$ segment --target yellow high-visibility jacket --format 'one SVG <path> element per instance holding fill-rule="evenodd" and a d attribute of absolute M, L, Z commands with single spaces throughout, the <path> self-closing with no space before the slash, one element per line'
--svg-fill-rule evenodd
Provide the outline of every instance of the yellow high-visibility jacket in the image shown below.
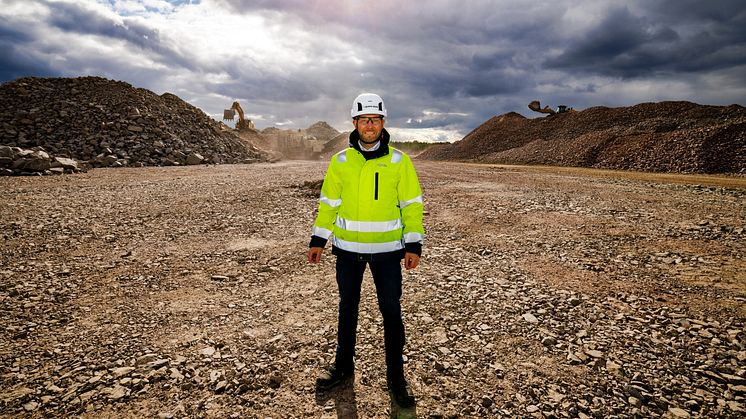
<path fill-rule="evenodd" d="M 398 150 L 388 146 L 388 133 L 384 130 L 381 149 L 367 160 L 358 147 L 351 147 L 338 153 L 332 157 L 323 182 L 317 216 L 313 228 L 311 246 L 323 247 L 332 234 L 333 253 L 360 258 L 381 259 L 395 256 L 402 257 L 405 250 L 420 254 L 424 237 L 422 193 L 415 169 L 409 156 Z M 351 144 L 357 145 L 357 131 L 350 135 Z"/>

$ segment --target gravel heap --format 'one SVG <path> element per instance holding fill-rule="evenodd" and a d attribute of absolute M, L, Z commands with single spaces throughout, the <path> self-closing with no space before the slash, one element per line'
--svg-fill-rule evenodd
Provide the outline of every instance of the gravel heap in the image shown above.
<path fill-rule="evenodd" d="M 23 78 L 0 85 L 0 145 L 45 151 L 52 156 L 66 157 L 89 163 L 95 167 L 120 166 L 158 166 L 209 163 L 244 163 L 266 160 L 263 154 L 252 145 L 243 141 L 232 132 L 225 129 L 199 109 L 168 93 L 159 96 L 148 90 L 134 87 L 127 83 L 96 77 L 75 78 Z"/>
<path fill-rule="evenodd" d="M 686 102 L 659 102 L 618 108 L 594 107 L 578 112 L 568 112 L 530 120 L 515 112 L 493 117 L 456 143 L 433 148 L 420 155 L 421 159 L 471 161 L 490 163 L 525 164 L 537 164 L 662 172 L 691 173 L 746 173 L 746 108 L 737 105 L 723 106 L 709 106 Z"/>

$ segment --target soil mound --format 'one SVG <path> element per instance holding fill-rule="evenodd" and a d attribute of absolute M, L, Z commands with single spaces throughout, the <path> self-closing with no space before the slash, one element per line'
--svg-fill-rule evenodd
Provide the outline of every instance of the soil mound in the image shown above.
<path fill-rule="evenodd" d="M 148 90 L 134 87 L 127 83 L 96 77 L 64 78 L 34 78 L 28 77 L 0 85 L 0 145 L 24 148 L 40 148 L 51 154 L 88 162 L 95 166 L 147 166 L 210 163 L 235 163 L 265 161 L 267 157 L 251 144 L 244 141 L 200 110 L 170 93 L 158 95 Z"/>
<path fill-rule="evenodd" d="M 435 160 L 449 160 L 512 164 L 537 164 L 662 172 L 697 173 L 746 173 L 746 108 L 738 105 L 722 106 L 701 105 L 684 101 L 674 102 L 646 103 L 620 108 L 594 107 L 582 111 L 561 113 L 541 118 L 529 119 L 513 112 L 491 118 L 458 142 L 425 151 L 417 158 Z"/>

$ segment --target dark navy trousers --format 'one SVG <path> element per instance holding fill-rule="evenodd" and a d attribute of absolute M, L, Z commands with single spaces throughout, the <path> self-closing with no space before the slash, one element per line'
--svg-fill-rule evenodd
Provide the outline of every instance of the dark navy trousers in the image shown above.
<path fill-rule="evenodd" d="M 405 335 L 401 312 L 400 300 L 402 293 L 402 282 L 401 259 L 397 258 L 375 261 L 360 261 L 350 258 L 337 256 L 336 265 L 336 278 L 340 294 L 338 329 L 338 341 L 336 357 L 336 362 L 339 367 L 350 369 L 353 365 L 353 359 L 355 352 L 356 336 L 362 280 L 366 266 L 370 266 L 376 289 L 379 308 L 383 318 L 385 351 L 386 355 L 387 378 L 393 380 L 403 376 L 403 349 L 405 341 Z"/>

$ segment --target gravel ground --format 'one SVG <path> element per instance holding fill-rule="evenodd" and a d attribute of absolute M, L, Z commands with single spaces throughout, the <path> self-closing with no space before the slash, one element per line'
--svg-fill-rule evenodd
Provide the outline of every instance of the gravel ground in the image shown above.
<path fill-rule="evenodd" d="M 0 310 L 0 417 L 324 417 L 388 417 L 392 407 L 385 389 L 382 325 L 369 273 L 364 286 L 359 329 L 357 370 L 354 383 L 331 393 L 315 393 L 314 378 L 333 358 L 337 302 L 333 258 L 327 251 L 321 265 L 306 264 L 305 253 L 318 195 L 311 182 L 323 178 L 324 162 L 284 162 L 268 164 L 151 168 L 97 169 L 83 174 L 49 177 L 0 178 Z M 746 409 L 746 204 L 746 178 L 660 175 L 577 169 L 416 162 L 426 200 L 426 247 L 421 267 L 405 274 L 403 305 L 407 334 L 407 373 L 418 400 L 418 418 L 487 417 L 744 417 Z"/>

